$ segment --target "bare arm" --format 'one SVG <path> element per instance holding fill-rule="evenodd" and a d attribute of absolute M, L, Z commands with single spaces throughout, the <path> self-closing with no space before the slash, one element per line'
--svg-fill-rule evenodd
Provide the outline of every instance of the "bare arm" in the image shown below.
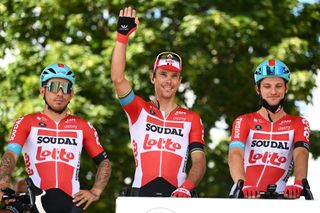
<path fill-rule="evenodd" d="M 111 174 L 111 170 L 110 163 L 108 159 L 105 159 L 100 163 L 98 167 L 97 172 L 95 179 L 95 182 L 91 190 L 90 191 L 96 195 L 100 196 L 102 192 L 106 186 L 109 180 Z"/>
<path fill-rule="evenodd" d="M 244 150 L 243 150 L 240 148 L 231 148 L 233 149 L 229 149 L 228 160 L 229 167 L 230 173 L 235 184 L 236 183 L 237 183 L 239 179 L 246 180 L 245 176 L 244 163 Z"/>
<path fill-rule="evenodd" d="M 0 188 L 6 187 L 10 187 L 10 179 L 14 169 L 15 168 L 18 157 L 16 154 L 11 151 L 6 151 L 3 156 L 0 165 Z M 2 195 L 3 195 L 1 191 L 0 192 L 0 201 L 2 197 Z"/>
<path fill-rule="evenodd" d="M 298 180 L 302 180 L 302 179 L 307 177 L 308 164 L 308 160 L 309 152 L 305 148 L 299 147 L 297 148 L 295 148 L 293 152 L 294 167 L 294 171 L 295 179 Z"/>
<path fill-rule="evenodd" d="M 100 196 L 107 184 L 109 180 L 111 174 L 111 170 L 110 163 L 108 159 L 105 159 L 100 163 L 98 167 L 96 176 L 95 178 L 95 182 L 91 190 L 81 190 L 77 193 L 74 196 L 73 202 L 75 202 L 77 206 L 84 204 L 84 210 L 88 208 L 92 202 L 97 201 L 100 197 Z"/>
<path fill-rule="evenodd" d="M 121 97 L 121 96 L 125 95 L 131 90 L 131 86 L 127 79 L 125 77 L 125 72 L 124 74 L 126 62 L 126 54 L 127 44 L 122 43 L 118 41 L 116 41 L 116 42 L 112 57 L 111 74 L 111 78 L 115 87 L 117 95 Z M 136 18 L 135 19 L 136 24 L 138 23 L 138 19 L 136 16 L 136 11 L 130 7 L 120 10 L 119 17 L 123 16 Z"/>
<path fill-rule="evenodd" d="M 206 170 L 206 162 L 205 153 L 201 151 L 195 151 L 191 153 L 192 165 L 188 174 L 188 175 L 187 179 L 191 181 L 196 185 L 198 184 L 204 175 Z"/>

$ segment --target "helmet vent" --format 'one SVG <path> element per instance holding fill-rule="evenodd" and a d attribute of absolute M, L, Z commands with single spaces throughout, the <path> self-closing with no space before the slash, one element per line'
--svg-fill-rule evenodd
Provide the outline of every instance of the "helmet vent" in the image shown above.
<path fill-rule="evenodd" d="M 66 75 L 72 75 L 74 73 L 71 71 L 72 70 L 68 71 Z"/>
<path fill-rule="evenodd" d="M 56 71 L 54 69 L 50 68 L 47 70 L 51 71 L 51 72 L 56 74 Z"/>

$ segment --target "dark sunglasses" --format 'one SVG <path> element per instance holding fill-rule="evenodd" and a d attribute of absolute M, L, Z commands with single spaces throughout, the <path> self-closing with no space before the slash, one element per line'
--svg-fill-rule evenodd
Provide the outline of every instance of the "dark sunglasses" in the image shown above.
<path fill-rule="evenodd" d="M 71 94 L 72 88 L 72 84 L 68 82 L 52 81 L 50 82 L 48 82 L 46 86 L 45 86 L 49 92 L 51 92 L 55 93 L 59 92 L 60 88 L 63 92 L 63 93 L 67 94 Z"/>

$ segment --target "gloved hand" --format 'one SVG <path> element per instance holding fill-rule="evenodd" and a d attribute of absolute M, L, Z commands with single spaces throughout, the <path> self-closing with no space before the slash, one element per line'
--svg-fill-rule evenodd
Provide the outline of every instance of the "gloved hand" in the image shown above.
<path fill-rule="evenodd" d="M 286 186 L 285 190 L 284 191 L 284 195 L 286 198 L 290 198 L 294 199 L 295 198 L 299 198 L 303 189 L 302 180 L 295 180 L 294 185 L 290 185 Z"/>
<path fill-rule="evenodd" d="M 185 180 L 187 181 L 183 181 L 185 182 L 171 194 L 171 197 L 180 197 L 189 198 L 191 197 L 191 193 L 190 192 L 194 187 L 194 183 L 192 181 L 188 180 Z"/>
<path fill-rule="evenodd" d="M 117 41 L 126 44 L 131 33 L 135 31 L 137 29 L 136 18 L 134 17 L 125 16 L 128 14 L 123 14 L 123 16 L 120 16 L 118 20 L 117 27 Z M 135 11 L 130 7 L 129 7 L 124 11 L 131 10 L 129 14 L 134 14 L 135 17 Z"/>
<path fill-rule="evenodd" d="M 242 191 L 244 195 L 245 198 L 260 198 L 260 189 L 259 191 L 258 187 L 254 186 L 251 185 L 246 182 L 244 182 L 244 187 L 243 185 Z"/>

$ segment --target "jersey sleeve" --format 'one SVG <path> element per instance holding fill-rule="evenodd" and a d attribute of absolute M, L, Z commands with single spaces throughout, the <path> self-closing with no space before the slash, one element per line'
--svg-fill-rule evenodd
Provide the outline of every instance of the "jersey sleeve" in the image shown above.
<path fill-rule="evenodd" d="M 310 134 L 310 129 L 308 121 L 304 118 L 299 116 L 296 120 L 295 127 L 295 132 L 293 141 L 295 144 L 300 142 L 304 142 L 305 143 L 310 144 L 309 138 Z"/>
<path fill-rule="evenodd" d="M 141 98 L 133 93 L 133 89 L 129 94 L 128 96 L 119 99 L 121 105 L 125 112 L 126 112 L 130 122 L 133 124 L 136 122 L 139 116 L 142 109 L 146 102 Z"/>
<path fill-rule="evenodd" d="M 31 123 L 30 116 L 26 115 L 28 116 L 23 116 L 17 119 L 14 124 L 9 139 L 8 143 L 10 144 L 12 143 L 19 144 L 22 148 L 26 140 L 29 135 L 31 128 Z"/>
<path fill-rule="evenodd" d="M 229 144 L 229 148 L 235 147 L 239 147 L 244 149 L 249 132 L 249 122 L 247 116 L 243 115 L 241 115 L 235 119 L 233 123 L 232 130 L 231 139 Z"/>
<path fill-rule="evenodd" d="M 104 150 L 99 141 L 99 138 L 97 133 L 95 129 L 89 122 L 85 121 L 82 122 L 84 122 L 83 129 L 83 143 L 86 150 L 91 158 L 93 158 L 97 165 L 98 164 L 103 160 L 108 158 Z"/>
<path fill-rule="evenodd" d="M 189 149 L 190 153 L 194 151 L 203 151 L 204 149 L 204 130 L 201 118 L 200 117 L 197 113 L 193 112 L 193 114 L 191 124 L 191 130 L 189 136 Z"/>

